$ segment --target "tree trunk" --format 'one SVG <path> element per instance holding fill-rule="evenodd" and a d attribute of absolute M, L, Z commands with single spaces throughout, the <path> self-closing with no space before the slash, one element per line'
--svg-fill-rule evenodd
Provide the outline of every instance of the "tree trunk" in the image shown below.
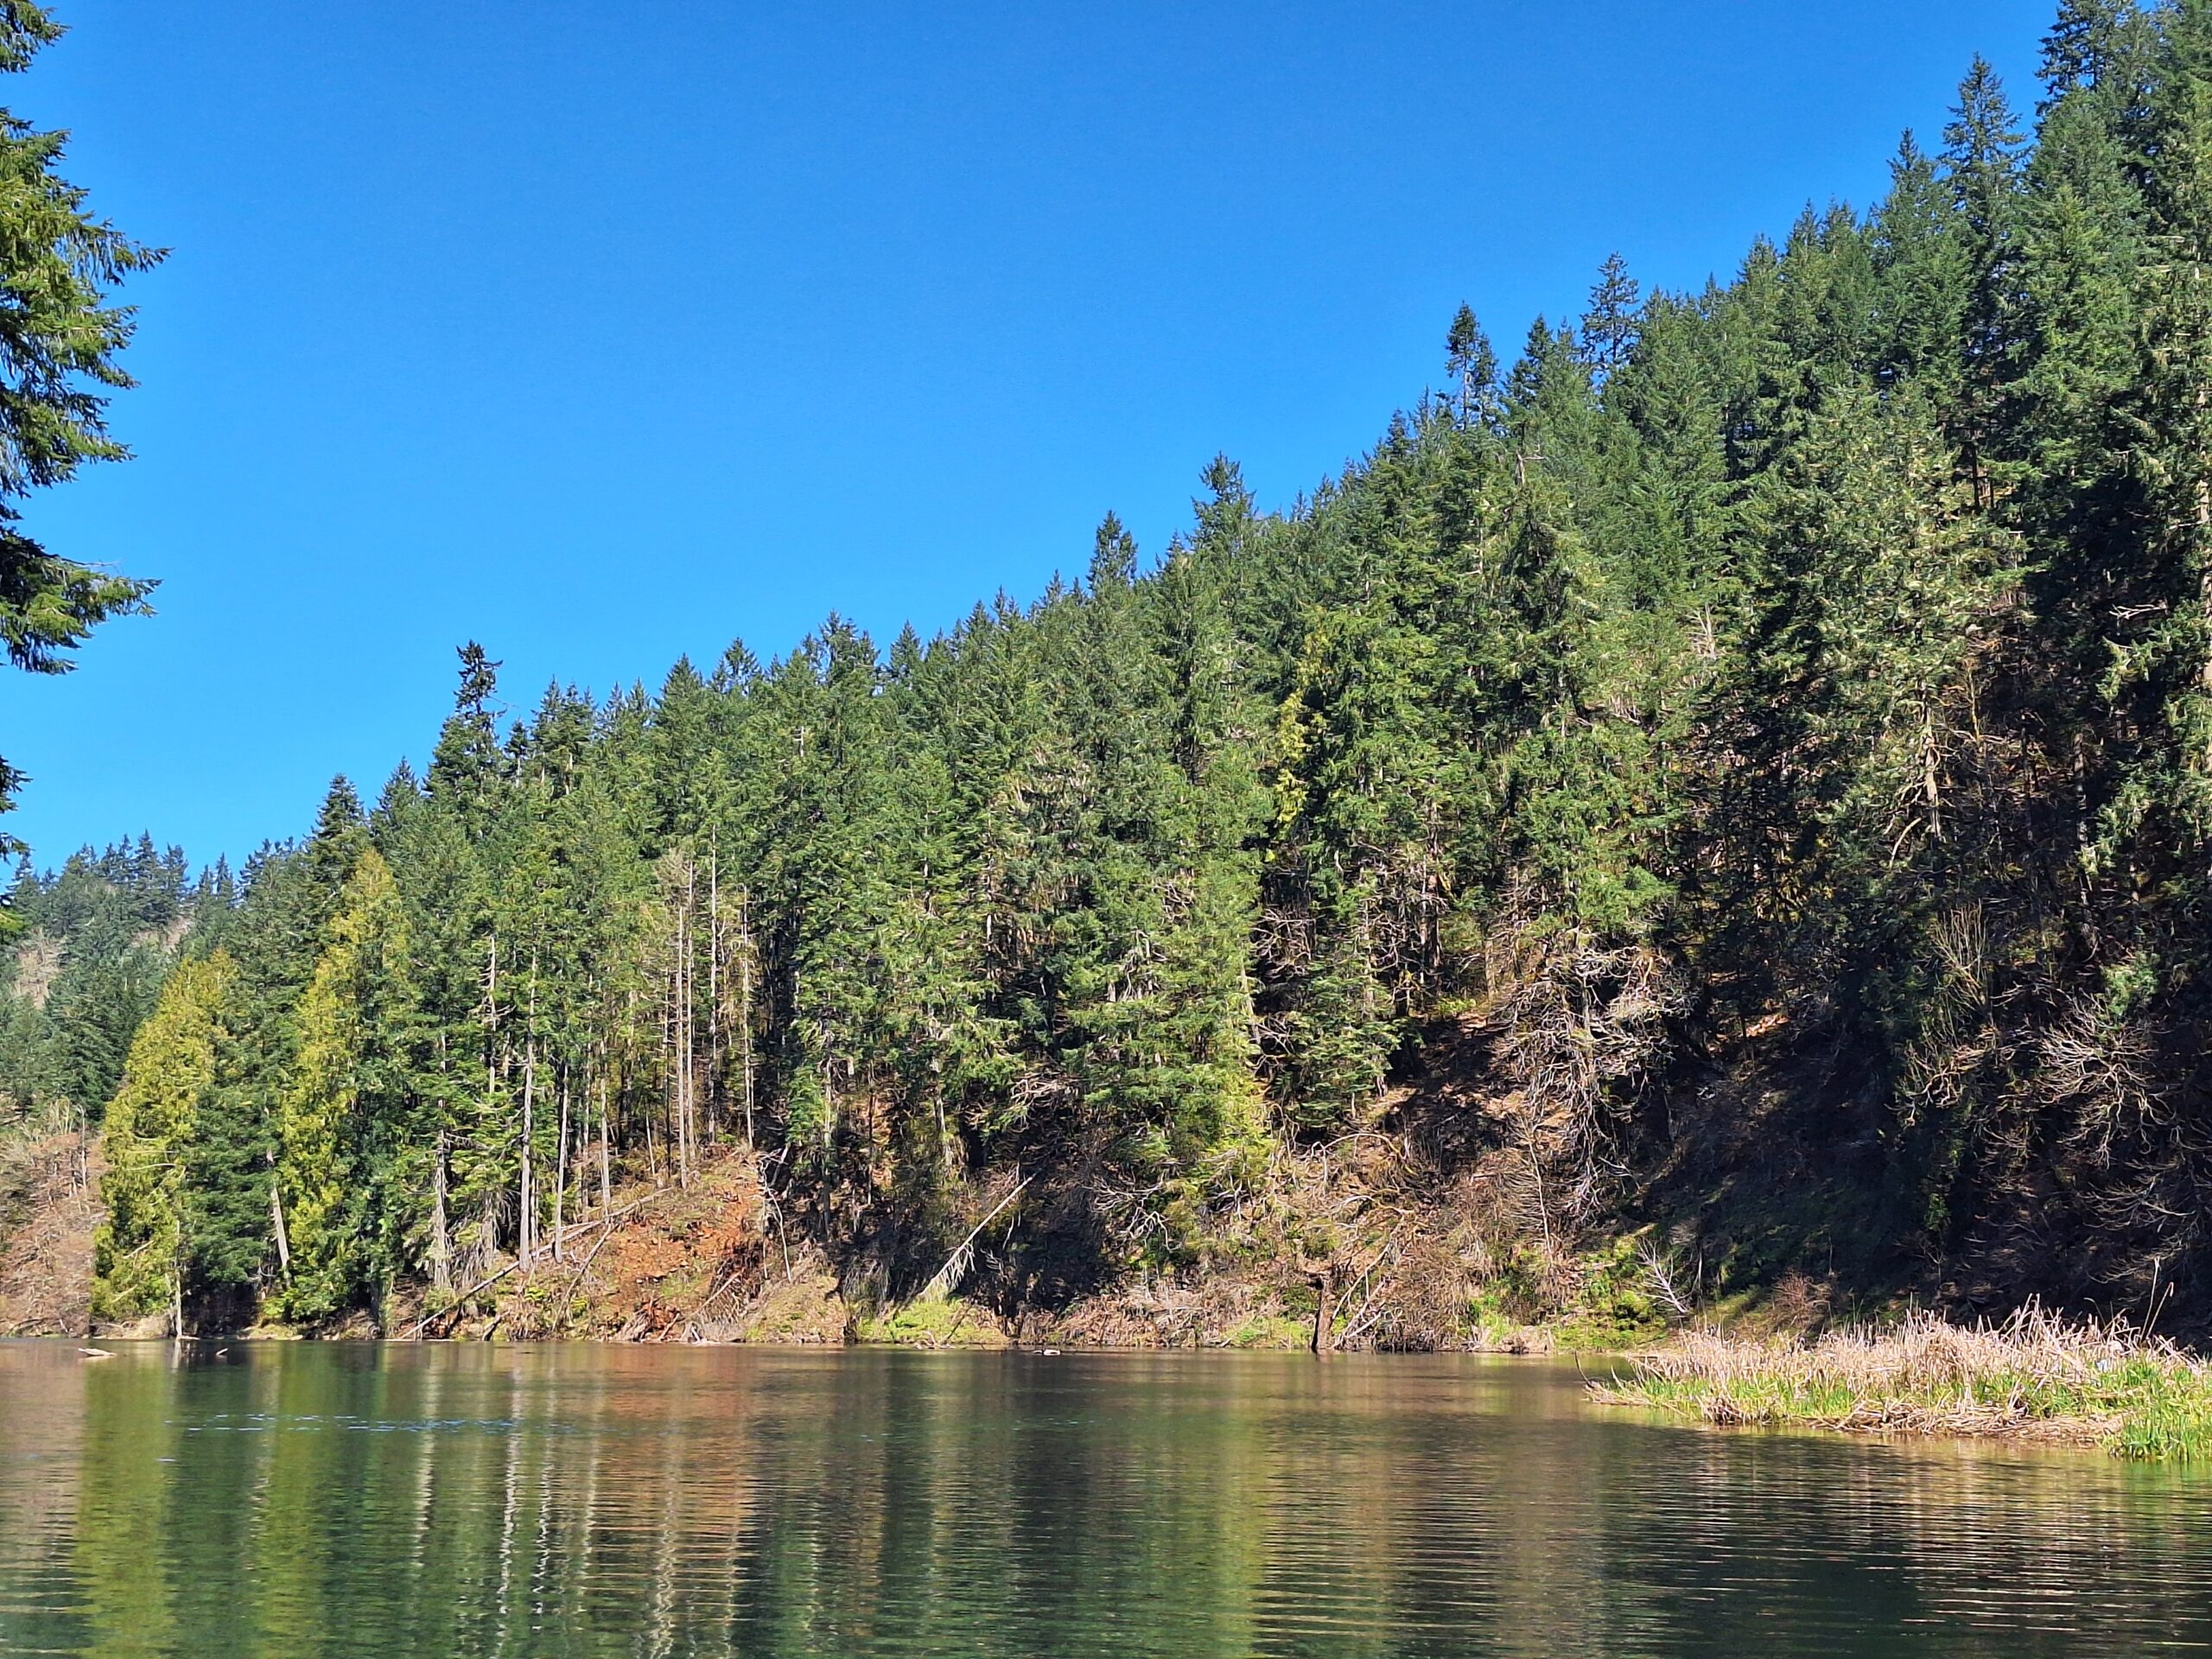
<path fill-rule="evenodd" d="M 533 1177 L 534 1107 L 536 1061 L 536 1024 L 535 1020 L 537 959 L 533 952 L 528 1020 L 526 1029 L 519 1185 L 518 1255 L 526 1270 L 536 1253 L 537 1240 Z"/>
<path fill-rule="evenodd" d="M 290 1256 L 288 1234 L 277 1184 L 272 1173 L 270 1194 L 273 1234 L 277 1249 L 281 1274 L 289 1280 Z"/>
<path fill-rule="evenodd" d="M 1316 1292 L 1316 1315 L 1310 1343 L 1312 1351 L 1317 1356 L 1325 1357 L 1334 1351 L 1336 1339 L 1334 1328 L 1336 1293 L 1335 1271 L 1332 1266 L 1310 1275 Z"/>
<path fill-rule="evenodd" d="M 723 1012 L 721 1000 L 722 982 L 722 921 L 719 900 L 719 842 L 710 843 L 708 912 L 709 986 L 708 1006 L 708 1071 L 706 1096 L 706 1135 L 709 1141 L 718 1138 L 721 1128 L 721 1104 L 724 1090 L 723 1048 Z"/>
<path fill-rule="evenodd" d="M 452 1288 L 450 1236 L 448 1212 L 448 1153 L 447 1131 L 441 1127 L 436 1137 L 432 1173 L 432 1230 L 430 1255 L 434 1290 L 449 1297 Z"/>
<path fill-rule="evenodd" d="M 611 1135 L 608 1088 L 603 1075 L 600 1081 L 600 1148 L 601 1207 L 603 1218 L 611 1213 L 612 1204 L 611 1173 Z"/>
<path fill-rule="evenodd" d="M 755 1092 L 752 1010 L 752 944 L 749 930 L 749 893 L 741 889 L 739 906 L 741 994 L 740 1033 L 741 1052 L 743 1106 L 747 1147 L 755 1146 Z"/>
<path fill-rule="evenodd" d="M 556 1262 L 563 1259 L 565 1196 L 569 1152 L 569 1102 L 568 1073 L 565 1065 L 561 1070 L 558 1088 L 558 1131 L 553 1213 L 552 1255 Z"/>

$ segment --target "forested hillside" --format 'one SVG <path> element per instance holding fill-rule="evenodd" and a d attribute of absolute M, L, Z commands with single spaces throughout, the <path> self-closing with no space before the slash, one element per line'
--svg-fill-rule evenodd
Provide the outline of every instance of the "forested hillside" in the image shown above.
<path fill-rule="evenodd" d="M 235 883 L 223 863 L 191 877 L 181 848 L 157 852 L 149 836 L 135 842 L 79 849 L 57 871 L 41 874 L 24 859 L 5 899 L 6 949 L 0 951 L 0 1112 L 39 1127 L 53 1115 L 96 1121 L 120 1081 L 128 1046 L 181 952 L 208 949 L 237 899 Z"/>
<path fill-rule="evenodd" d="M 1287 1160 L 1379 1135 L 1447 1194 L 1454 1171 L 1507 1151 L 1525 1162 L 1547 1249 L 1657 1223 L 1655 1262 L 1718 1293 L 1796 1272 L 1986 1304 L 2037 1293 L 2137 1313 L 2176 1283 L 2175 1320 L 2202 1317 L 2204 1182 L 2212 1171 L 2212 0 L 2068 0 L 2029 110 L 1977 64 L 1929 148 L 1906 138 L 1872 211 L 1815 210 L 1700 292 L 1647 292 L 1613 259 L 1580 317 L 1536 323 L 1508 364 L 1466 310 L 1450 322 L 1445 387 L 1391 421 L 1373 451 L 1284 513 L 1261 512 L 1229 460 L 1207 467 L 1190 531 L 1148 555 L 1109 517 L 1079 572 L 1026 606 L 999 598 L 941 637 L 875 643 L 841 620 L 767 661 L 744 648 L 601 702 L 555 685 L 510 724 L 493 661 L 473 645 L 428 768 L 396 772 L 365 804 L 340 781 L 307 840 L 260 855 L 161 991 L 110 1103 L 98 1313 L 247 1308 L 310 1327 L 418 1294 L 438 1304 L 642 1177 L 687 1183 L 708 1157 L 751 1147 L 779 1223 L 895 1297 L 940 1272 L 999 1306 L 1050 1305 L 1103 1283 L 1195 1271 L 1278 1197 Z"/>

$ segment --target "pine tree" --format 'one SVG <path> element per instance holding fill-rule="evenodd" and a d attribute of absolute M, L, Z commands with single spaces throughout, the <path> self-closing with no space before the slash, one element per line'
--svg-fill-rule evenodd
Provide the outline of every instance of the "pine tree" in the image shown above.
<path fill-rule="evenodd" d="M 442 731 L 428 773 L 429 793 L 457 817 L 471 840 L 480 839 L 487 830 L 497 807 L 498 792 L 508 764 L 499 743 L 495 727 L 498 663 L 490 659 L 480 645 L 472 640 L 459 649 L 461 669 L 454 710 Z"/>
<path fill-rule="evenodd" d="M 108 1113 L 105 1135 L 105 1169 L 100 1186 L 104 1217 L 95 1237 L 92 1307 L 97 1320 L 128 1321 L 168 1313 L 181 1336 L 185 1283 L 194 1249 L 188 1185 L 188 1154 L 215 1082 L 216 1045 L 222 1039 L 225 1002 L 235 972 L 229 958 L 219 953 L 203 961 L 185 963 L 170 977 L 153 1013 L 132 1043 L 124 1079 Z"/>
<path fill-rule="evenodd" d="M 2138 14 L 2133 0 L 2061 0 L 2056 18 L 2044 39 L 2040 72 L 2046 95 L 2037 112 L 2045 115 L 2071 92 L 2094 91 L 2110 85 L 2129 55 Z"/>
<path fill-rule="evenodd" d="M 1960 214 L 1960 241 L 1967 269 L 1961 362 L 1960 409 L 1949 420 L 1979 505 L 1991 505 L 1999 489 L 2001 455 L 1999 404 L 2016 369 L 2017 347 L 2011 325 L 2017 308 L 2022 134 L 2015 128 L 2012 111 L 1995 73 L 1986 60 L 1977 56 L 1961 87 L 1954 118 L 1945 129 L 1944 170 Z"/>
<path fill-rule="evenodd" d="M 99 1123 L 123 1075 L 126 1055 L 134 1033 L 153 1006 L 158 976 L 145 951 L 128 951 L 118 957 L 93 961 L 80 973 L 71 973 L 65 985 L 57 985 L 53 1001 L 53 1081 L 59 1094 L 71 1104 L 78 1119 L 88 1124 Z"/>
<path fill-rule="evenodd" d="M 1446 338 L 1446 371 L 1452 385 L 1457 419 L 1465 426 L 1495 416 L 1497 359 L 1471 308 L 1463 302 L 1453 317 Z"/>
<path fill-rule="evenodd" d="M 2186 1267 L 2212 1134 L 2202 1111 L 2212 758 L 2212 315 L 2202 276 L 2212 239 L 2212 0 L 2067 0 L 2046 48 L 2041 128 L 2029 144 L 1986 63 L 1970 71 L 1937 156 L 1905 138 L 1873 211 L 1815 210 L 1696 292 L 1645 292 L 1615 255 L 1571 331 L 1538 321 L 1506 376 L 1466 306 L 1446 327 L 1446 387 L 1389 419 L 1372 450 L 1275 513 L 1217 456 L 1183 534 L 1151 563 L 1109 514 L 1079 582 L 988 601 L 933 639 L 906 628 L 886 652 L 840 618 L 766 667 L 742 647 L 594 702 L 558 683 L 509 728 L 492 661 L 473 644 L 426 776 L 397 772 L 368 816 L 341 779 L 304 843 L 264 849 L 233 891 L 139 836 L 16 878 L 12 903 L 59 975 L 0 1007 L 0 1083 L 30 1111 L 71 1092 L 95 1114 L 171 958 L 234 961 L 212 1024 L 212 1077 L 166 1162 L 118 1096 L 128 1239 L 111 1245 L 115 1303 L 209 1320 L 270 1311 L 327 1324 L 416 1281 L 437 1301 L 515 1255 L 525 1277 L 626 1180 L 688 1183 L 717 1158 L 750 1155 L 794 1247 L 827 1251 L 856 1296 L 908 1292 L 953 1257 L 1014 1303 L 1255 1243 L 1248 1217 L 1277 1154 L 1375 1127 L 1439 1160 L 1526 1159 L 1541 1237 L 1554 1250 L 1725 1144 L 1814 1171 L 1821 1214 L 1879 1216 L 1869 1239 L 1993 1281 L 2026 1237 L 2054 1240 L 2037 1272 L 2102 1295 L 2145 1261 Z M 1477 1109 L 1390 1084 L 1437 1058 L 1484 1071 Z M 1705 1212 L 1717 1259 L 1744 1260 L 1727 1194 Z M 1809 1109 L 1741 1116 L 1743 1100 L 1778 1090 Z"/>
<path fill-rule="evenodd" d="M 57 175 L 67 134 L 39 130 L 10 111 L 0 114 L 0 284 L 11 297 L 9 321 L 11 395 L 0 406 L 0 637 L 15 667 L 41 674 L 67 671 L 73 652 L 100 621 L 143 611 L 153 582 L 106 572 L 53 553 L 23 530 L 20 503 L 36 491 L 67 482 L 85 463 L 123 459 L 129 453 L 108 433 L 104 416 L 109 394 L 133 384 L 117 360 L 135 331 L 133 311 L 109 301 L 119 282 L 158 263 L 162 252 L 133 241 L 86 210 L 85 193 Z M 16 0 L 0 13 L 0 73 L 21 73 L 63 32 L 42 6 Z M 5 810 L 23 778 L 0 760 L 0 810 Z"/>
<path fill-rule="evenodd" d="M 282 1106 L 276 1184 L 284 1201 L 289 1258 L 277 1303 L 286 1316 L 306 1323 L 328 1319 L 378 1289 L 392 1268 L 386 1224 L 395 1198 L 390 1181 L 393 1128 L 405 1121 L 412 1093 L 413 992 L 407 978 L 405 919 L 389 867 L 372 848 L 363 850 L 346 885 L 299 1013 L 300 1044 L 296 1072 Z"/>
<path fill-rule="evenodd" d="M 1583 319 L 1579 338 L 1583 356 L 1601 383 L 1630 360 L 1637 340 L 1642 295 L 1640 284 L 1630 276 L 1624 257 L 1616 251 L 1606 258 L 1591 293 L 1589 308 Z"/>

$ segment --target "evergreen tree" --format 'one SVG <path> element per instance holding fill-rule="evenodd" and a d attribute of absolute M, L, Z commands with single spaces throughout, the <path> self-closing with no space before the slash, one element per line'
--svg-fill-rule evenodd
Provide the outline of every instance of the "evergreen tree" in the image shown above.
<path fill-rule="evenodd" d="M 442 729 L 427 775 L 429 795 L 455 815 L 472 842 L 484 836 L 497 809 L 498 791 L 507 766 L 495 732 L 498 662 L 492 661 L 480 645 L 473 640 L 459 649 L 461 668 L 454 711 Z"/>
<path fill-rule="evenodd" d="M 508 728 L 492 661 L 474 644 L 426 775 L 397 771 L 369 815 L 340 779 L 307 841 L 199 877 L 145 836 L 17 875 L 10 899 L 29 938 L 0 1015 L 0 1080 L 25 1114 L 116 1101 L 117 1210 L 103 1306 L 243 1318 L 257 1296 L 302 1324 L 328 1324 L 418 1281 L 435 1302 L 504 1266 L 523 1279 L 626 1182 L 688 1184 L 718 1158 L 749 1158 L 790 1243 L 829 1252 L 857 1296 L 929 1283 L 950 1257 L 1013 1303 L 1248 1245 L 1269 1167 L 1371 1130 L 1497 1192 L 1525 1176 L 1545 1249 L 1643 1205 L 1743 1262 L 1739 1192 L 1685 1216 L 1679 1194 L 1716 1160 L 1755 1158 L 1812 1172 L 1819 1211 L 1959 1280 L 2132 1296 L 2209 1265 L 2194 1220 L 2211 1168 L 2206 852 L 2212 821 L 2212 0 L 2067 0 L 2047 43 L 2038 130 L 2027 139 L 1986 63 L 1971 68 L 1936 156 L 1905 138 L 1872 211 L 1815 210 L 1696 292 L 1644 291 L 1615 255 L 1571 331 L 1539 321 L 1506 375 L 1468 307 L 1446 329 L 1446 389 L 1391 418 L 1371 451 L 1274 513 L 1217 457 L 1186 531 L 1150 563 L 1109 514 L 1079 582 L 985 602 L 936 639 L 906 629 L 886 652 L 840 618 L 765 667 L 744 648 L 596 701 L 560 684 Z M 166 975 L 168 998 L 216 997 L 191 1109 L 155 1103 L 123 1056 Z"/>
<path fill-rule="evenodd" d="M 188 1153 L 215 1081 L 215 1054 L 233 967 L 219 953 L 203 961 L 187 963 L 170 976 L 156 1009 L 131 1045 L 124 1080 L 106 1117 L 105 1170 L 99 1192 L 105 1214 L 96 1236 L 92 1306 L 96 1319 L 130 1320 L 181 1308 L 192 1251 Z"/>
<path fill-rule="evenodd" d="M 2014 127 L 2012 108 L 1996 74 L 1986 60 L 1977 56 L 1960 89 L 1958 104 L 1945 130 L 1944 167 L 1960 216 L 1959 241 L 1967 276 L 1962 324 L 1961 404 L 1951 423 L 1980 505 L 1990 505 L 1999 487 L 1998 404 L 2016 367 L 2016 345 L 2009 325 L 2017 308 L 2022 134 Z"/>
<path fill-rule="evenodd" d="M 1446 340 L 1447 374 L 1452 385 L 1456 415 L 1461 424 L 1471 424 L 1494 415 L 1497 359 L 1471 307 L 1462 303 L 1452 321 Z"/>
<path fill-rule="evenodd" d="M 152 582 L 111 574 L 53 553 L 23 530 L 21 503 L 36 491 L 66 482 L 86 462 L 123 459 L 128 452 L 108 433 L 104 415 L 109 393 L 133 384 L 117 361 L 135 330 L 132 311 L 109 300 L 121 279 L 156 264 L 162 253 L 135 242 L 87 211 L 86 193 L 58 176 L 67 135 L 38 130 L 10 111 L 0 113 L 0 286 L 7 292 L 10 395 L 0 405 L 0 637 L 15 667 L 41 674 L 67 671 L 73 652 L 97 625 L 112 616 L 143 612 Z M 41 5 L 16 0 L 0 12 L 0 73 L 20 73 L 63 32 Z M 22 781 L 21 773 L 0 760 L 0 811 Z"/>
<path fill-rule="evenodd" d="M 2111 85 L 2117 73 L 2125 69 L 2139 17 L 2133 0 L 2061 0 L 2056 18 L 2044 39 L 2040 74 L 2046 95 L 2038 112 L 2045 115 L 2072 92 L 2090 92 Z"/>
<path fill-rule="evenodd" d="M 1601 381 L 1629 361 L 1637 342 L 1641 301 L 1641 285 L 1630 276 L 1625 260 L 1618 251 L 1607 257 L 1592 291 L 1589 308 L 1582 321 L 1579 342 L 1586 361 Z"/>
<path fill-rule="evenodd" d="M 290 1250 L 278 1306 L 287 1316 L 307 1322 L 328 1319 L 365 1294 L 385 1289 L 397 1264 L 390 1241 L 390 1212 L 397 1201 L 391 1178 L 396 1133 L 405 1125 L 413 1095 L 413 1002 L 408 977 L 405 920 L 396 886 L 383 857 L 372 847 L 362 851 L 342 890 L 329 933 L 301 1006 L 299 1059 L 280 1114 L 276 1184 L 284 1201 Z"/>

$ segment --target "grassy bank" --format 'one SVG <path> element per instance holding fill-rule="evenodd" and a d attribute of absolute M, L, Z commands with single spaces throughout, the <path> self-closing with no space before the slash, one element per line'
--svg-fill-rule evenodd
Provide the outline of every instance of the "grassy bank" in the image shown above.
<path fill-rule="evenodd" d="M 2152 1460 L 2212 1456 L 2212 1367 L 2121 1327 L 2070 1324 L 2031 1306 L 1999 1325 L 1961 1326 L 1921 1313 L 1888 1328 L 1864 1327 L 1828 1333 L 1813 1341 L 1745 1341 L 1711 1332 L 1689 1332 L 1662 1351 L 1638 1357 L 1618 1376 L 1591 1385 L 1597 1398 L 1609 1403 L 1661 1409 L 1721 1425 L 1815 1427 L 1847 1432 L 1976 1436 L 2100 1446 L 2125 1457 Z"/>

